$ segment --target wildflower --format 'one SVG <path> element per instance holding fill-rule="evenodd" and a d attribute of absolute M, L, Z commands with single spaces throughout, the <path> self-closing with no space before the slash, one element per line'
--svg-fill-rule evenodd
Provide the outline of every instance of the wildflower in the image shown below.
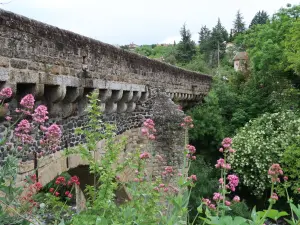
<path fill-rule="evenodd" d="M 169 188 L 165 187 L 164 190 L 164 192 L 168 192 L 169 190 Z"/>
<path fill-rule="evenodd" d="M 56 124 L 52 124 L 47 130 L 45 136 L 44 143 L 42 144 L 47 144 L 49 148 L 53 151 L 56 151 L 61 141 L 60 139 L 62 134 L 60 127 Z"/>
<path fill-rule="evenodd" d="M 158 187 L 154 187 L 155 192 L 156 191 L 159 191 L 159 188 Z"/>
<path fill-rule="evenodd" d="M 279 178 L 278 177 L 279 175 L 283 175 L 283 171 L 279 164 L 273 164 L 270 168 L 269 167 L 268 174 L 271 178 L 271 180 L 274 184 L 274 182 L 280 182 Z"/>
<path fill-rule="evenodd" d="M 207 205 L 210 205 L 211 203 L 212 202 L 208 199 L 204 198 L 202 198 L 202 202 Z"/>
<path fill-rule="evenodd" d="M 210 204 L 208 207 L 213 210 L 216 210 L 216 208 L 215 204 Z"/>
<path fill-rule="evenodd" d="M 29 94 L 25 96 L 21 99 L 20 103 L 24 108 L 31 109 L 33 108 L 35 101 L 34 96 L 31 94 Z"/>
<path fill-rule="evenodd" d="M 49 191 L 51 193 L 53 193 L 54 192 L 54 188 L 50 188 Z"/>
<path fill-rule="evenodd" d="M 240 202 L 240 197 L 239 196 L 235 196 L 233 199 L 234 202 Z"/>
<path fill-rule="evenodd" d="M 225 148 L 229 148 L 230 147 L 232 143 L 232 139 L 228 137 L 226 138 L 224 138 L 222 142 L 222 146 Z"/>
<path fill-rule="evenodd" d="M 192 145 L 189 145 L 189 144 L 185 147 L 189 150 L 190 154 L 194 154 L 196 152 L 196 148 Z"/>
<path fill-rule="evenodd" d="M 168 166 L 165 168 L 165 172 L 170 173 L 172 173 L 173 172 L 173 168 L 170 166 Z"/>
<path fill-rule="evenodd" d="M 150 154 L 148 152 L 144 152 L 140 154 L 140 159 L 146 159 L 150 158 Z"/>
<path fill-rule="evenodd" d="M 23 148 L 21 146 L 18 146 L 17 148 L 20 152 Z"/>
<path fill-rule="evenodd" d="M 33 139 L 33 138 L 30 134 L 32 127 L 28 120 L 24 119 L 18 123 L 17 128 L 15 128 L 15 136 L 16 136 L 24 143 L 32 143 Z"/>
<path fill-rule="evenodd" d="M 221 193 L 214 193 L 213 198 L 214 201 L 218 201 L 223 199 L 223 195 L 222 197 Z"/>
<path fill-rule="evenodd" d="M 70 198 L 72 198 L 72 194 L 70 192 L 67 197 Z"/>
<path fill-rule="evenodd" d="M 63 176 L 59 176 L 59 178 L 58 176 L 55 182 L 57 185 L 62 184 L 64 184 L 66 181 L 64 177 Z"/>
<path fill-rule="evenodd" d="M 276 201 L 278 200 L 278 195 L 275 193 L 273 193 L 270 198 Z"/>
<path fill-rule="evenodd" d="M 226 161 L 222 158 L 221 157 L 218 161 L 217 159 L 217 164 L 215 164 L 215 167 L 218 168 L 223 168 L 229 170 L 231 169 L 231 165 L 227 163 L 224 162 Z"/>
<path fill-rule="evenodd" d="M 187 116 L 184 118 L 184 122 L 180 124 L 180 126 L 185 127 L 193 128 L 195 126 L 192 124 L 193 120 L 191 117 L 192 116 Z"/>
<path fill-rule="evenodd" d="M 55 192 L 55 196 L 58 197 L 59 196 L 59 192 Z"/>
<path fill-rule="evenodd" d="M 134 182 L 139 182 L 139 179 L 138 178 L 134 178 Z"/>
<path fill-rule="evenodd" d="M 197 176 L 195 175 L 191 175 L 190 177 L 193 181 L 197 181 Z"/>
<path fill-rule="evenodd" d="M 49 119 L 50 118 L 46 115 L 48 114 L 47 107 L 43 105 L 39 105 L 34 111 L 34 113 L 32 115 L 33 120 L 38 123 L 44 123 L 45 121 Z"/>
<path fill-rule="evenodd" d="M 155 136 L 152 134 L 151 134 L 147 137 L 151 140 L 155 140 Z"/>
<path fill-rule="evenodd" d="M 225 203 L 226 206 L 230 206 L 231 204 L 231 202 L 226 200 Z"/>
<path fill-rule="evenodd" d="M 66 191 L 65 194 L 67 196 L 71 193 L 68 191 Z"/>
<path fill-rule="evenodd" d="M 40 182 L 36 182 L 34 185 L 34 187 L 38 192 L 41 188 L 42 190 L 42 184 Z"/>
<path fill-rule="evenodd" d="M 161 183 L 162 184 L 159 184 L 160 189 L 161 188 L 165 187 L 165 184 Z"/>
<path fill-rule="evenodd" d="M 4 118 L 8 121 L 11 121 L 12 117 L 8 116 L 7 116 Z"/>
<path fill-rule="evenodd" d="M 285 176 L 282 178 L 286 181 L 288 181 L 288 177 L 286 176 Z"/>
<path fill-rule="evenodd" d="M 72 176 L 70 179 L 71 184 L 75 184 L 80 185 L 79 179 L 78 176 Z"/>
<path fill-rule="evenodd" d="M 224 149 L 222 147 L 221 149 L 220 147 L 219 152 L 223 153 Z"/>
<path fill-rule="evenodd" d="M 221 178 L 220 177 L 219 182 L 221 185 L 224 184 L 223 178 Z"/>
<path fill-rule="evenodd" d="M 232 175 L 228 175 L 227 178 L 229 181 L 229 188 L 231 191 L 235 191 L 235 188 L 238 186 L 239 180 L 238 176 L 237 176 L 233 174 Z"/>
<path fill-rule="evenodd" d="M 192 156 L 191 158 L 192 160 L 196 160 L 196 156 Z"/>
<path fill-rule="evenodd" d="M 5 98 L 10 98 L 12 95 L 12 89 L 7 87 L 8 88 L 3 88 L 0 92 L 0 98 L 7 99 Z"/>

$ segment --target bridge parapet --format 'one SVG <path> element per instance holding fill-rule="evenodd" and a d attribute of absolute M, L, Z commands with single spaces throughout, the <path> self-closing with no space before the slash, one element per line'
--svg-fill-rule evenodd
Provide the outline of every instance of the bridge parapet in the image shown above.
<path fill-rule="evenodd" d="M 92 89 L 99 89 L 101 94 L 105 93 L 105 109 L 107 113 L 133 111 L 138 100 L 143 99 L 149 95 L 147 86 L 164 88 L 170 96 L 179 100 L 190 101 L 199 101 L 208 92 L 212 78 L 207 75 L 181 69 L 168 64 L 132 53 L 102 42 L 45 24 L 4 10 L 0 10 L 0 85 L 12 87 L 16 93 L 22 93 L 33 92 L 37 98 L 47 98 L 51 103 L 64 102 L 65 104 L 77 102 L 86 92 Z"/>

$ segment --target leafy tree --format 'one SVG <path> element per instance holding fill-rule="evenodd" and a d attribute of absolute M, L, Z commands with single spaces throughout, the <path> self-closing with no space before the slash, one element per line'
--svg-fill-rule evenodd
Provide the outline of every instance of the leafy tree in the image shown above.
<path fill-rule="evenodd" d="M 238 10 L 236 16 L 236 18 L 233 23 L 234 27 L 234 29 L 235 35 L 241 33 L 242 33 L 246 30 L 244 19 L 240 11 L 241 10 Z"/>
<path fill-rule="evenodd" d="M 252 20 L 249 26 L 249 28 L 250 28 L 256 25 L 260 24 L 263 25 L 261 24 L 266 24 L 269 18 L 268 13 L 263 10 L 258 12 L 257 12 L 253 19 Z"/>
<path fill-rule="evenodd" d="M 195 42 L 191 39 L 191 32 L 187 29 L 185 24 L 184 24 L 180 32 L 181 36 L 181 40 L 176 46 L 176 54 L 175 56 L 178 62 L 181 63 L 185 64 L 192 60 L 193 57 L 196 53 L 196 46 Z"/>

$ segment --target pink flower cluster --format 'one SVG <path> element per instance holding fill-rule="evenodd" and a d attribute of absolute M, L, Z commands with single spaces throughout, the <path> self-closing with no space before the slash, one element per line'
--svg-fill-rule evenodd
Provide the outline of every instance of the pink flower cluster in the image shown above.
<path fill-rule="evenodd" d="M 155 124 L 153 120 L 151 119 L 146 119 L 141 130 L 143 136 L 147 136 L 150 140 L 155 140 L 155 136 L 154 133 L 156 133 Z"/>
<path fill-rule="evenodd" d="M 140 154 L 140 159 L 146 159 L 150 158 L 150 154 L 148 152 L 144 152 Z"/>
<path fill-rule="evenodd" d="M 21 99 L 20 105 L 24 107 L 25 108 L 29 109 L 33 109 L 35 101 L 34 96 L 31 94 L 29 94 L 25 96 Z"/>
<path fill-rule="evenodd" d="M 46 132 L 45 137 L 44 139 L 40 141 L 40 144 L 48 146 L 49 149 L 53 151 L 56 151 L 59 146 L 60 145 L 62 132 L 60 128 L 57 124 L 53 124 L 48 127 Z"/>
<path fill-rule="evenodd" d="M 227 178 L 229 180 L 228 187 L 231 191 L 235 191 L 235 188 L 238 186 L 239 180 L 238 176 L 237 176 L 233 174 L 232 175 L 228 175 Z"/>
<path fill-rule="evenodd" d="M 280 178 L 279 180 L 278 176 L 283 175 L 283 171 L 280 165 L 278 164 L 274 164 L 269 168 L 268 173 L 268 174 L 271 178 L 271 180 L 274 184 L 274 182 L 280 182 Z"/>
<path fill-rule="evenodd" d="M 186 155 L 188 159 L 189 158 L 193 160 L 196 160 L 196 156 L 193 156 L 194 153 L 196 153 L 196 148 L 192 145 L 188 144 L 186 147 L 186 149 L 187 149 L 189 153 Z"/>
<path fill-rule="evenodd" d="M 223 197 L 221 193 L 214 193 L 213 198 L 214 201 L 218 201 L 223 200 Z"/>
<path fill-rule="evenodd" d="M 215 167 L 218 168 L 222 168 L 228 170 L 232 169 L 231 168 L 231 165 L 227 163 L 224 162 L 226 161 L 222 158 L 221 157 L 218 161 L 217 159 L 217 164 L 215 164 Z"/>
<path fill-rule="evenodd" d="M 197 176 L 196 175 L 192 175 L 186 179 L 189 179 L 187 180 L 197 181 Z"/>
<path fill-rule="evenodd" d="M 222 146 L 219 150 L 219 152 L 223 153 L 224 152 L 234 153 L 237 151 L 231 148 L 232 143 L 232 139 L 228 137 L 226 138 L 224 138 L 222 142 Z"/>
<path fill-rule="evenodd" d="M 184 119 L 183 123 L 179 124 L 182 126 L 180 127 L 189 128 L 193 128 L 194 127 L 193 122 L 193 118 L 192 120 L 191 116 L 186 116 Z"/>
<path fill-rule="evenodd" d="M 29 144 L 32 143 L 33 139 L 33 138 L 30 134 L 32 129 L 32 125 L 31 124 L 28 120 L 24 119 L 20 121 L 15 129 L 14 135 L 23 143 L 25 144 Z"/>
<path fill-rule="evenodd" d="M 12 89 L 10 88 L 3 88 L 0 92 L 0 98 L 2 99 L 6 99 L 11 97 L 13 92 L 12 93 Z"/>
<path fill-rule="evenodd" d="M 278 201 L 278 195 L 276 193 L 272 193 L 271 197 L 270 198 L 276 201 Z"/>
<path fill-rule="evenodd" d="M 43 105 L 39 105 L 34 111 L 34 113 L 32 115 L 33 120 L 38 123 L 43 123 L 50 118 L 47 116 L 48 112 L 47 107 Z"/>

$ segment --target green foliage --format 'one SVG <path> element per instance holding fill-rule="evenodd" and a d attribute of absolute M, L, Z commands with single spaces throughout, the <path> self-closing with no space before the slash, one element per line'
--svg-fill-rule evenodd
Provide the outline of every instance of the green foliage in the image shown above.
<path fill-rule="evenodd" d="M 240 11 L 241 10 L 238 10 L 236 16 L 236 17 L 233 23 L 234 27 L 233 30 L 234 28 L 235 35 L 241 33 L 242 33 L 246 30 L 245 23 L 243 20 L 244 19 Z"/>
<path fill-rule="evenodd" d="M 231 211 L 228 212 L 228 215 L 235 216 L 233 217 L 238 216 L 248 219 L 250 219 L 251 215 L 251 212 L 245 201 L 241 201 L 243 202 L 238 202 L 232 205 L 231 207 Z"/>
<path fill-rule="evenodd" d="M 299 139 L 292 145 L 287 147 L 287 148 L 284 152 L 281 159 L 281 164 L 283 168 L 285 175 L 289 177 L 288 181 L 293 191 L 296 193 L 298 192 L 297 190 L 300 186 L 300 173 L 299 175 L 300 167 L 300 139 Z"/>
<path fill-rule="evenodd" d="M 300 134 L 300 120 L 294 112 L 290 111 L 285 112 L 271 114 L 267 113 L 256 119 L 251 121 L 241 128 L 233 139 L 233 146 L 237 151 L 235 155 L 231 160 L 232 165 L 236 173 L 240 175 L 242 183 L 251 189 L 254 195 L 261 196 L 263 193 L 270 185 L 269 181 L 266 176 L 268 169 L 271 165 L 273 163 L 279 162 L 284 153 L 285 148 L 296 141 Z"/>
<path fill-rule="evenodd" d="M 262 11 L 257 12 L 251 22 L 249 26 L 249 28 L 250 28 L 256 25 L 261 24 L 259 25 L 266 24 L 268 21 L 269 17 L 267 13 L 267 11 L 266 13 L 263 9 Z"/>
<path fill-rule="evenodd" d="M 196 161 L 194 161 L 191 165 L 189 172 L 189 174 L 195 174 L 200 182 L 196 183 L 195 187 L 192 190 L 189 204 L 189 208 L 191 209 L 189 218 L 194 218 L 197 213 L 197 207 L 202 204 L 201 203 L 201 198 L 208 198 L 213 195 L 213 193 L 217 191 L 218 187 L 218 181 L 219 171 L 218 171 L 211 165 L 204 161 L 203 157 L 199 156 L 198 156 Z"/>
<path fill-rule="evenodd" d="M 180 32 L 181 36 L 181 40 L 176 46 L 176 55 L 175 55 L 177 62 L 184 64 L 190 62 L 196 53 L 196 47 L 195 43 L 191 38 L 191 32 L 187 29 L 185 24 L 184 24 Z"/>

